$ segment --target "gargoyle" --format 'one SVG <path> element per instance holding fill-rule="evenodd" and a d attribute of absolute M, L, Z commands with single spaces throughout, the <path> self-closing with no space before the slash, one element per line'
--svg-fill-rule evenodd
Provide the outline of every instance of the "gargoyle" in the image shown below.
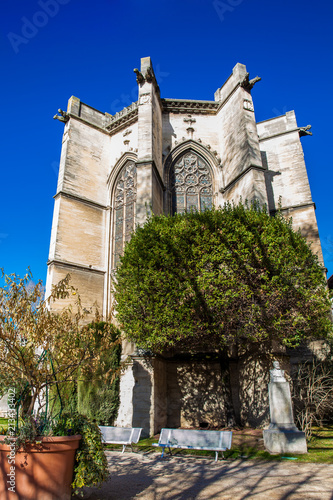
<path fill-rule="evenodd" d="M 145 75 L 145 78 L 147 82 L 152 82 L 153 78 L 153 73 L 151 67 L 148 67 Z"/>
<path fill-rule="evenodd" d="M 138 84 L 143 83 L 145 81 L 144 77 L 140 71 L 136 68 L 133 70 L 136 75 L 136 80 Z"/>
<path fill-rule="evenodd" d="M 60 114 L 60 116 L 56 114 L 57 115 L 54 115 L 53 119 L 56 119 L 62 122 L 64 122 L 66 123 L 69 119 L 70 118 L 68 114 L 64 111 L 60 109 L 58 109 L 58 111 Z"/>
<path fill-rule="evenodd" d="M 306 127 L 299 127 L 298 132 L 300 137 L 308 135 L 312 135 L 312 132 L 310 131 L 311 127 L 311 125 L 307 125 Z"/>
<path fill-rule="evenodd" d="M 241 83 L 240 84 L 245 90 L 250 91 L 257 82 L 261 80 L 261 77 L 257 76 L 254 78 L 250 80 L 249 79 L 249 73 L 247 73 L 245 77 Z"/>

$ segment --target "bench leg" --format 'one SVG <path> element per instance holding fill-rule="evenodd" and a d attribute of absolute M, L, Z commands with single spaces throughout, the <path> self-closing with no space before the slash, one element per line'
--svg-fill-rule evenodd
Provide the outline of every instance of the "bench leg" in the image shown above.
<path fill-rule="evenodd" d="M 124 453 L 126 446 L 127 445 L 123 445 L 122 453 Z"/>
<path fill-rule="evenodd" d="M 215 462 L 219 461 L 218 460 L 218 456 L 219 452 L 217 451 L 215 451 Z M 222 450 L 221 453 L 221 458 L 224 459 L 224 455 Z"/>
<path fill-rule="evenodd" d="M 164 455 L 165 446 L 162 446 L 162 450 L 161 459 L 162 457 L 163 459 Z"/>

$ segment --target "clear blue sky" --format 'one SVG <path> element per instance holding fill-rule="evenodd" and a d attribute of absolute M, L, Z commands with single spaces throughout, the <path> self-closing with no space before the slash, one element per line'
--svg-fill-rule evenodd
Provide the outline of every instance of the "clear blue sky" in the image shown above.
<path fill-rule="evenodd" d="M 35 279 L 45 279 L 53 210 L 53 199 L 55 195 L 63 125 L 52 118 L 59 108 L 66 109 L 68 97 L 74 95 L 93 107 L 113 114 L 137 99 L 136 83 L 133 68 L 139 66 L 141 57 L 151 56 L 163 97 L 203 99 L 213 100 L 215 90 L 223 84 L 237 62 L 245 63 L 252 79 L 257 75 L 263 78 L 252 91 L 257 122 L 295 109 L 299 126 L 312 125 L 313 136 L 302 138 L 304 152 L 313 199 L 317 207 L 316 213 L 328 276 L 333 273 L 332 184 L 333 179 L 331 147 L 332 141 L 332 29 L 333 7 L 331 2 L 315 2 L 307 0 L 281 0 L 274 2 L 263 0 L 227 0 L 218 2 L 199 0 L 94 0 L 2 0 L 1 5 L 1 132 L 0 265 L 9 273 L 24 274 L 27 267 L 31 267 Z"/>

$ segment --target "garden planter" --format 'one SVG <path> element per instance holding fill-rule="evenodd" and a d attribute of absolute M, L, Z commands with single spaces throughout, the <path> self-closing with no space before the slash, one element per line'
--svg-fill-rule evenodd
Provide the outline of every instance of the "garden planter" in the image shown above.
<path fill-rule="evenodd" d="M 16 452 L 14 460 L 10 445 L 4 444 L 3 439 L 0 443 L 0 500 L 70 500 L 71 496 L 71 484 L 73 476 L 75 453 L 79 445 L 80 435 L 64 437 L 45 437 L 41 438 L 41 443 L 30 446 L 27 451 L 20 451 Z"/>

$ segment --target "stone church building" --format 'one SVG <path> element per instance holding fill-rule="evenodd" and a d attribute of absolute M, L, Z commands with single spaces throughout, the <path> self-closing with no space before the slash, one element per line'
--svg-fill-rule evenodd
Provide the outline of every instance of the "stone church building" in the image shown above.
<path fill-rule="evenodd" d="M 61 157 L 52 228 L 48 266 L 47 290 L 67 274 L 71 274 L 73 284 L 78 287 L 83 303 L 89 306 L 96 302 L 106 319 L 112 310 L 112 277 L 124 247 L 136 225 L 144 223 L 148 211 L 170 214 L 190 209 L 223 205 L 226 201 L 257 200 L 274 214 L 280 204 L 284 214 L 292 216 L 294 228 L 299 228 L 313 244 L 314 251 L 322 258 L 315 213 L 308 180 L 300 137 L 311 133 L 308 127 L 298 127 L 294 111 L 257 123 L 250 90 L 260 78 L 250 79 L 246 67 L 238 63 L 225 83 L 217 89 L 212 101 L 161 98 L 150 57 L 141 59 L 141 68 L 135 70 L 138 87 L 138 100 L 114 115 L 99 111 L 74 96 L 69 99 L 67 112 L 60 110 L 56 118 L 64 123 Z M 222 401 L 223 386 L 219 362 L 204 357 L 199 361 L 152 358 L 148 361 L 131 345 L 123 345 L 124 356 L 132 355 L 121 381 L 121 402 L 117 425 L 143 427 L 146 434 L 152 435 L 162 427 L 226 425 L 226 418 Z M 249 403 L 250 385 L 256 383 L 256 375 L 249 381 L 244 365 L 236 361 L 231 369 L 233 400 L 241 421 L 261 424 L 266 410 Z M 256 399 L 267 397 L 256 393 Z M 254 361 L 251 374 L 256 374 Z"/>

